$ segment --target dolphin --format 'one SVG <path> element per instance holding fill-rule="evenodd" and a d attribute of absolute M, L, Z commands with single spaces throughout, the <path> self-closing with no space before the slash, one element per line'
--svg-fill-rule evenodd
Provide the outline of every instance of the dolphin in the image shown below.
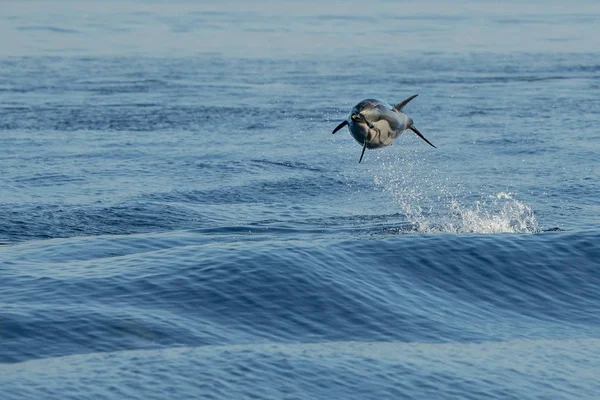
<path fill-rule="evenodd" d="M 392 144 L 405 130 L 410 129 L 432 147 L 437 148 L 421 134 L 414 125 L 412 119 L 402 112 L 403 108 L 413 99 L 419 95 L 416 94 L 393 106 L 383 101 L 375 99 L 366 99 L 354 106 L 348 117 L 335 128 L 332 133 L 334 134 L 347 125 L 351 134 L 358 143 L 363 146 L 362 152 L 358 163 L 360 163 L 367 148 L 372 149 L 388 146 Z"/>

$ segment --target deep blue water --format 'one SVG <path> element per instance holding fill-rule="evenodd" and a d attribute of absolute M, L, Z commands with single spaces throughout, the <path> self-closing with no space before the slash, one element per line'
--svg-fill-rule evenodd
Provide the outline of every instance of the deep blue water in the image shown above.
<path fill-rule="evenodd" d="M 282 3 L 269 1 L 216 3 L 179 1 L 173 3 L 56 1 L 4 2 L 0 4 L 0 385 L 2 399 L 240 398 L 333 399 L 427 398 L 446 399 L 592 399 L 600 397 L 600 54 L 596 44 L 600 7 L 595 2 L 514 4 L 421 2 Z M 358 165 L 361 148 L 345 129 L 332 136 L 331 131 L 360 99 L 376 96 L 394 104 L 415 93 L 420 93 L 404 110 L 437 150 L 407 131 L 391 147 L 369 151 Z"/>

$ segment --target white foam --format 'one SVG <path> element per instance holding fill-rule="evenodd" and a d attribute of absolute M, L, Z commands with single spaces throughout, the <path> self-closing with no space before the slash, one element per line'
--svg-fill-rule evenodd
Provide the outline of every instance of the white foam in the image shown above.
<path fill-rule="evenodd" d="M 501 192 L 493 196 L 489 196 L 489 202 L 478 201 L 472 206 L 465 206 L 460 204 L 457 200 L 453 200 L 451 204 L 452 209 L 457 217 L 456 221 L 452 221 L 446 229 L 458 232 L 497 233 L 505 232 L 520 233 L 537 232 L 538 228 L 537 222 L 533 211 L 530 206 L 520 201 L 513 198 L 512 194 Z"/>
<path fill-rule="evenodd" d="M 398 169 L 398 160 L 390 163 L 384 162 L 371 169 L 374 179 L 374 183 L 382 188 L 402 210 L 416 231 L 420 233 L 530 233 L 540 231 L 532 208 L 524 202 L 517 199 L 514 193 L 500 191 L 496 194 L 480 193 L 471 189 L 465 190 L 465 182 L 452 182 L 450 174 L 446 171 L 442 172 L 424 165 L 424 161 L 412 155 L 401 161 L 402 168 Z"/>

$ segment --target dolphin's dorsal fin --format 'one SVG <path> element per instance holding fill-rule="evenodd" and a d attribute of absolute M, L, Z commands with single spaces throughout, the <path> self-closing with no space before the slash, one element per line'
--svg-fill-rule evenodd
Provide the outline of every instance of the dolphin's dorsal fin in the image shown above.
<path fill-rule="evenodd" d="M 394 109 L 397 111 L 401 112 L 404 107 L 413 99 L 419 95 L 417 94 L 414 95 L 408 98 L 394 106 Z"/>

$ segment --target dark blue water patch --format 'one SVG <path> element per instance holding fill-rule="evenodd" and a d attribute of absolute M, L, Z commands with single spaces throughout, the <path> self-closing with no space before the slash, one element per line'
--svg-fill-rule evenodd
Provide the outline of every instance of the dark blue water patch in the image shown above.
<path fill-rule="evenodd" d="M 273 129 L 277 126 L 273 125 L 270 125 L 262 123 L 257 123 L 255 124 L 247 125 L 246 130 L 251 130 L 249 131 L 256 130 Z"/>
<path fill-rule="evenodd" d="M 0 109 L 0 130 L 49 130 L 67 132 L 85 130 L 114 131 L 128 131 L 139 132 L 174 129 L 193 131 L 208 130 L 215 133 L 220 132 L 232 135 L 238 135 L 247 131 L 249 127 L 261 122 L 267 118 L 277 118 L 278 114 L 283 118 L 290 118 L 285 112 L 261 108 L 205 107 L 160 107 L 150 104 L 124 104 L 107 106 L 54 106 L 22 108 L 16 107 Z M 275 125 L 268 124 L 272 130 Z"/>
<path fill-rule="evenodd" d="M 100 95 L 111 95 L 127 93 L 144 93 L 160 91 L 169 86 L 169 83 L 163 80 L 155 79 L 145 79 L 141 78 L 132 80 L 128 79 L 115 82 L 95 82 L 87 81 L 81 82 L 79 88 L 92 93 L 96 93 Z"/>
<path fill-rule="evenodd" d="M 166 204 L 136 203 L 116 206 L 89 206 L 25 205 L 18 207 L 3 204 L 0 216 L 0 241 L 12 243 L 33 240 L 82 236 L 105 235 L 121 235 L 145 232 L 158 232 L 170 230 L 177 228 L 195 228 L 207 221 L 207 216 L 189 209 Z"/>
<path fill-rule="evenodd" d="M 570 70 L 580 72 L 578 71 L 585 72 L 590 72 L 594 73 L 596 72 L 600 72 L 600 64 L 591 64 L 587 65 L 577 65 L 569 66 L 565 67 L 566 70 Z M 599 77 L 595 76 L 596 80 Z"/>
<path fill-rule="evenodd" d="M 526 23 L 529 24 L 544 24 L 545 22 L 543 18 L 535 19 L 530 17 L 528 18 L 498 18 L 493 20 L 493 22 L 497 24 L 518 25 Z"/>
<path fill-rule="evenodd" d="M 17 30 L 28 31 L 38 31 L 54 33 L 69 34 L 80 34 L 81 32 L 75 29 L 63 28 L 52 26 L 43 26 L 20 26 L 16 28 Z"/>
<path fill-rule="evenodd" d="M 83 177 L 79 176 L 75 176 L 63 174 L 45 173 L 41 173 L 32 175 L 17 177 L 12 180 L 17 186 L 26 185 L 34 185 L 40 187 L 52 187 L 86 181 Z"/>
<path fill-rule="evenodd" d="M 546 229 L 542 230 L 545 232 L 560 232 L 564 231 L 564 230 L 558 227 L 555 227 Z"/>
<path fill-rule="evenodd" d="M 478 117 L 487 115 L 489 111 L 487 113 L 485 110 L 479 109 L 474 109 L 476 110 L 470 109 L 466 109 L 465 111 L 461 111 L 458 115 L 460 117 Z"/>
<path fill-rule="evenodd" d="M 283 176 L 268 180 L 258 179 L 248 182 L 240 181 L 230 186 L 224 186 L 203 190 L 179 191 L 164 193 L 153 193 L 148 195 L 148 199 L 156 201 L 179 202 L 194 204 L 235 204 L 252 203 L 267 204 L 272 202 L 299 201 L 305 201 L 318 196 L 326 192 L 328 196 L 340 191 L 349 192 L 348 182 L 332 177 L 324 176 L 320 174 L 316 177 L 310 174 L 306 176 Z M 314 172 L 310 169 L 302 168 L 298 171 L 305 172 Z M 276 166 L 279 168 L 272 170 L 276 173 L 282 166 Z M 367 190 L 366 185 L 361 186 Z M 245 168 L 242 163 L 241 168 Z"/>
<path fill-rule="evenodd" d="M 73 354 L 87 353 L 91 351 L 108 352 L 132 348 L 156 348 L 165 345 L 177 345 L 171 338 L 177 337 L 182 338 L 187 334 L 176 327 L 177 323 L 174 318 L 170 324 L 162 323 L 148 325 L 141 310 L 91 310 L 87 305 L 83 307 L 76 305 L 64 306 L 55 302 L 49 305 L 33 304 L 30 310 L 21 310 L 17 312 L 4 312 L 2 316 L 2 331 L 3 343 L 7 345 L 1 357 L 0 362 L 16 362 L 39 357 L 39 352 L 36 348 L 40 340 L 39 332 L 43 331 L 47 355 L 67 352 Z M 118 343 L 101 339 L 105 335 L 120 337 Z M 38 279 L 37 287 L 42 291 L 47 286 Z M 58 285 L 53 291 L 58 296 L 64 293 Z M 21 342 L 22 348 L 17 350 L 14 345 Z M 167 313 L 161 317 L 165 319 L 170 317 Z M 191 338 L 195 335 L 188 333 Z"/>
<path fill-rule="evenodd" d="M 315 172 L 322 172 L 320 173 L 327 172 L 322 168 L 318 168 L 308 164 L 304 163 L 288 161 L 275 161 L 264 159 L 259 159 L 255 160 L 251 160 L 252 163 L 260 164 L 269 166 L 273 166 L 277 168 L 278 167 L 283 167 L 295 170 L 297 169 Z"/>
<path fill-rule="evenodd" d="M 321 14 L 323 15 L 309 16 L 305 16 L 300 18 L 311 21 L 321 21 L 337 23 L 340 22 L 354 22 L 361 21 L 365 20 L 365 16 L 361 15 L 349 14 L 344 15 L 334 14 Z M 372 21 L 373 19 L 372 17 L 366 19 Z"/>
<path fill-rule="evenodd" d="M 135 131 L 153 131 L 157 129 L 186 129 L 197 129 L 209 122 L 206 117 L 215 113 L 207 113 L 201 109 L 188 109 L 166 110 L 154 107 L 149 107 L 115 106 L 117 107 L 83 108 L 63 107 L 35 108 L 27 110 L 5 110 L 0 115 L 3 121 L 0 128 L 8 130 L 12 129 L 74 131 L 82 130 Z"/>

